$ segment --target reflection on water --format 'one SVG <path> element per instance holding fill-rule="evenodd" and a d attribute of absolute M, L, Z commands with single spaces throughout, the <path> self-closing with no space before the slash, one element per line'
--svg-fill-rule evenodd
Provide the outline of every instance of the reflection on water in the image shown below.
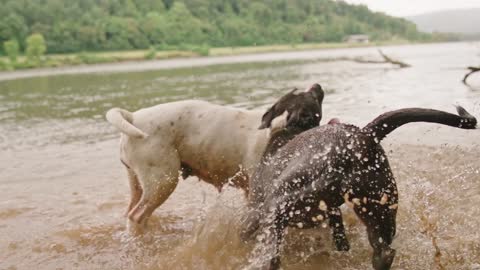
<path fill-rule="evenodd" d="M 251 107 L 256 105 L 255 101 L 265 103 L 264 97 L 291 88 L 291 81 L 298 78 L 300 72 L 301 62 L 292 62 L 286 63 L 270 63 L 227 65 L 188 69 L 153 71 L 148 72 L 124 74 L 60 76 L 56 77 L 43 77 L 20 80 L 8 81 L 0 83 L 2 90 L 2 114 L 1 120 L 22 120 L 34 118 L 49 119 L 94 118 L 102 118 L 105 111 L 115 105 L 133 109 L 176 100 L 195 98 L 230 104 L 235 103 L 244 104 L 244 107 Z M 262 90 L 257 87 L 258 81 L 263 83 Z M 279 90 L 278 85 L 284 85 Z"/>
<path fill-rule="evenodd" d="M 262 108 L 293 87 L 306 87 L 316 81 L 326 88 L 324 121 L 337 116 L 343 121 L 363 125 L 384 111 L 404 107 L 430 107 L 454 112 L 452 104 L 461 104 L 480 118 L 480 92 L 473 89 L 480 84 L 480 77 L 471 77 L 472 89 L 460 83 L 465 67 L 480 62 L 477 44 L 452 44 L 389 47 L 383 51 L 413 65 L 408 69 L 400 69 L 387 65 L 368 65 L 349 62 L 327 62 L 318 60 L 278 61 L 249 64 L 240 64 L 116 74 L 67 75 L 0 82 L 0 159 L 1 167 L 0 190 L 0 269 L 241 269 L 248 266 L 247 256 L 253 247 L 253 243 L 241 243 L 237 234 L 245 201 L 241 191 L 230 188 L 220 194 L 212 187 L 193 178 L 182 181 L 168 201 L 157 210 L 149 224 L 149 232 L 141 238 L 131 238 L 125 231 L 124 213 L 128 199 L 128 189 L 126 175 L 118 160 L 118 133 L 103 120 L 104 112 L 115 105 L 132 110 L 158 103 L 190 98 L 196 98 L 243 108 Z M 480 225 L 480 190 L 479 131 L 465 131 L 429 124 L 411 124 L 396 131 L 383 144 L 387 151 L 399 186 L 400 200 L 397 235 L 393 246 L 398 250 L 394 269 L 480 269 L 480 236 L 477 231 Z M 283 256 L 283 267 L 290 269 L 369 269 L 370 248 L 363 227 L 351 212 L 345 209 L 345 222 L 352 249 L 347 253 L 334 252 L 328 229 L 304 230 L 289 229 Z M 342 51 L 332 50 L 331 55 L 354 54 L 376 57 L 375 50 L 355 49 Z"/>

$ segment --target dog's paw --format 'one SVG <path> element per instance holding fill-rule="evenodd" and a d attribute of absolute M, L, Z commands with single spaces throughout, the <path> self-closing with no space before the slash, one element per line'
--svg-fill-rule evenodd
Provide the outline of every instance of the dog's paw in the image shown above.
<path fill-rule="evenodd" d="M 144 223 L 139 224 L 129 219 L 127 219 L 127 229 L 128 233 L 132 236 L 140 236 L 144 234 L 146 230 L 146 224 Z"/>

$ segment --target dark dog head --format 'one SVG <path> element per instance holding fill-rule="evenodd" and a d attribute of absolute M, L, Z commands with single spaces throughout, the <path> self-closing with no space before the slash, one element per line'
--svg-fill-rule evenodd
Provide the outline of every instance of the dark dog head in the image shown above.
<path fill-rule="evenodd" d="M 307 91 L 302 92 L 295 89 L 279 99 L 263 116 L 261 125 L 258 129 L 270 128 L 274 119 L 286 113 L 287 113 L 286 120 L 286 127 L 289 128 L 296 127 L 305 130 L 318 126 L 322 116 L 322 103 L 324 96 L 324 92 L 319 84 L 313 84 Z"/>

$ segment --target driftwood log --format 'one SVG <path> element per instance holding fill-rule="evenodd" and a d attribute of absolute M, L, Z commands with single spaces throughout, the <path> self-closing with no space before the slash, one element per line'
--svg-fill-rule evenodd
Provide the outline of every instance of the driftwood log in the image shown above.
<path fill-rule="evenodd" d="M 377 50 L 383 59 L 379 60 L 373 60 L 362 57 L 351 57 L 345 56 L 341 57 L 337 57 L 319 58 L 315 60 L 323 62 L 346 61 L 349 61 L 364 64 L 392 64 L 397 66 L 400 68 L 405 68 L 410 67 L 412 66 L 406 63 L 392 58 L 383 53 L 381 50 Z"/>
<path fill-rule="evenodd" d="M 468 83 L 466 82 L 468 77 L 474 73 L 480 71 L 480 67 L 469 67 L 467 68 L 471 71 L 465 75 L 462 81 L 465 85 L 466 84 Z"/>
<path fill-rule="evenodd" d="M 384 54 L 382 50 L 378 50 L 378 51 L 383 58 L 384 58 L 385 62 L 391 63 L 392 64 L 397 65 L 401 68 L 412 67 L 408 64 L 391 58 L 385 54 Z"/>
<path fill-rule="evenodd" d="M 364 63 L 381 64 L 388 63 L 399 66 L 401 68 L 405 68 L 410 67 L 412 66 L 406 63 L 392 58 L 386 55 L 382 50 L 378 50 L 379 54 L 382 56 L 383 60 L 368 60 L 358 57 L 360 58 L 354 58 L 353 60 L 356 62 L 360 63 Z"/>

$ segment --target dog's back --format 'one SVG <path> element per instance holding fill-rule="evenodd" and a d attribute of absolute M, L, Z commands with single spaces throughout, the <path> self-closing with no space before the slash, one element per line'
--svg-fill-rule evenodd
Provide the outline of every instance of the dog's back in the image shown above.
<path fill-rule="evenodd" d="M 153 107 L 142 109 L 132 113 L 131 124 L 149 136 L 145 138 L 132 137 L 126 134 L 122 135 L 122 160 L 128 164 L 139 162 L 143 163 L 146 158 L 155 163 L 166 152 L 175 152 L 182 164 L 191 167 L 196 175 L 201 176 L 203 180 L 213 184 L 218 187 L 224 185 L 226 180 L 239 171 L 239 166 L 247 160 L 253 163 L 259 161 L 254 156 L 248 154 L 248 150 L 263 149 L 267 139 L 267 132 L 257 130 L 258 120 L 262 116 L 262 111 L 250 111 L 218 105 L 203 101 L 193 100 L 182 101 L 162 104 Z"/>

